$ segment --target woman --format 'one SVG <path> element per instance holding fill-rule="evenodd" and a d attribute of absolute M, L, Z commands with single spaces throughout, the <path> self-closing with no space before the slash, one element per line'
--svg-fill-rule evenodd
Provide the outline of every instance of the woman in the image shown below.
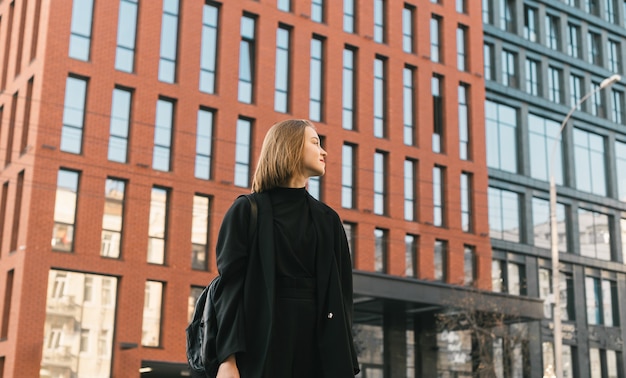
<path fill-rule="evenodd" d="M 252 241 L 245 238 L 251 214 L 249 200 L 239 197 L 224 216 L 217 242 L 217 264 L 221 279 L 216 289 L 215 300 L 217 315 L 217 348 L 219 362 L 218 378 L 262 378 L 321 377 L 332 378 L 353 377 L 359 370 L 351 332 L 352 316 L 352 270 L 347 240 L 340 218 L 334 210 L 311 197 L 305 189 L 309 177 L 324 175 L 326 152 L 321 146 L 319 137 L 312 123 L 306 120 L 285 120 L 272 126 L 265 137 L 252 185 L 253 197 L 258 207 L 258 227 Z"/>

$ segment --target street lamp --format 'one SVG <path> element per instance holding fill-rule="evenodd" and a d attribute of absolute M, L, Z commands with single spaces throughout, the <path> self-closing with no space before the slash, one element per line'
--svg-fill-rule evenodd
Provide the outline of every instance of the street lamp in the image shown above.
<path fill-rule="evenodd" d="M 599 86 L 584 96 L 574 105 L 571 108 L 562 122 L 555 140 L 553 146 L 550 157 L 550 217 L 551 239 L 552 273 L 553 300 L 554 308 L 553 312 L 554 356 L 555 367 L 554 372 L 557 378 L 563 378 L 562 357 L 561 313 L 560 300 L 560 281 L 558 239 L 556 209 L 557 200 L 554 170 L 556 148 L 563 130 L 569 119 L 575 110 L 586 100 L 597 92 L 622 79 L 620 75 L 615 74 L 601 81 Z"/>

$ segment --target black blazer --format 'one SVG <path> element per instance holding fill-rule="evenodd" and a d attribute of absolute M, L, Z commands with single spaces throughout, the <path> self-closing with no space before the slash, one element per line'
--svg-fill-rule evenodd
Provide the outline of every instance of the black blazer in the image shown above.
<path fill-rule="evenodd" d="M 222 361 L 235 352 L 241 378 L 262 377 L 264 365 L 268 355 L 273 316 L 274 306 L 275 262 L 272 203 L 267 193 L 254 193 L 258 208 L 258 229 L 253 241 L 247 240 L 248 226 L 250 219 L 250 205 L 247 199 L 239 197 L 225 214 L 219 233 L 216 250 L 218 271 L 221 278 L 215 294 L 218 330 L 217 335 L 218 360 Z M 351 331 L 353 307 L 352 265 L 346 236 L 339 215 L 328 206 L 307 195 L 318 237 L 316 256 L 317 291 L 318 347 L 324 377 L 331 378 L 352 377 L 360 371 Z"/>

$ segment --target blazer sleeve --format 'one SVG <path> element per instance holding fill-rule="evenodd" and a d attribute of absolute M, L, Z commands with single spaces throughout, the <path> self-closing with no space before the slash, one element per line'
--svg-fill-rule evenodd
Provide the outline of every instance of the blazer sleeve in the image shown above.
<path fill-rule="evenodd" d="M 218 237 L 216 248 L 216 260 L 220 280 L 217 286 L 214 299 L 217 322 L 217 335 L 216 339 L 217 357 L 220 363 L 233 354 L 246 351 L 245 327 L 243 307 L 243 289 L 247 267 L 249 252 L 252 241 L 248 240 L 248 228 L 250 220 L 250 205 L 247 199 L 243 197 L 238 197 L 223 218 Z"/>

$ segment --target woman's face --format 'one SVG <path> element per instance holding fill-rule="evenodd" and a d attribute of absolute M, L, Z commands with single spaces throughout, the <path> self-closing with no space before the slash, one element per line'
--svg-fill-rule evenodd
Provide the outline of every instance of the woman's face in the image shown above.
<path fill-rule="evenodd" d="M 318 134 L 312 127 L 308 126 L 305 130 L 304 137 L 303 160 L 303 168 L 305 177 L 308 178 L 314 176 L 322 176 L 325 172 L 325 158 L 327 154 L 325 150 L 322 148 Z"/>

